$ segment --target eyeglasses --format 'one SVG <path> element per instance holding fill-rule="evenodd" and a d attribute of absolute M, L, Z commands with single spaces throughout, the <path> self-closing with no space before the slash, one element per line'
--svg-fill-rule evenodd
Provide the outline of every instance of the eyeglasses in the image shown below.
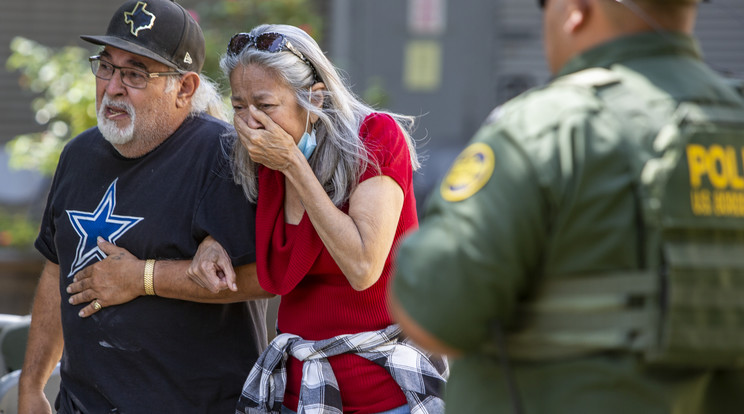
<path fill-rule="evenodd" d="M 317 72 L 313 64 L 298 50 L 293 46 L 285 36 L 279 33 L 271 32 L 266 32 L 255 37 L 248 33 L 239 33 L 233 36 L 230 40 L 227 49 L 228 54 L 233 56 L 237 55 L 246 48 L 253 46 L 258 50 L 272 53 L 276 53 L 284 51 L 288 51 L 292 53 L 309 66 L 312 71 L 315 80 L 320 81 Z"/>
<path fill-rule="evenodd" d="M 102 56 L 91 56 L 89 60 L 92 72 L 97 78 L 104 80 L 110 80 L 113 76 L 115 71 L 118 69 L 121 76 L 122 83 L 127 86 L 138 89 L 145 89 L 150 79 L 156 78 L 162 76 L 171 76 L 182 75 L 182 73 L 176 71 L 170 72 L 148 72 L 138 69 L 117 66 L 100 58 Z"/>

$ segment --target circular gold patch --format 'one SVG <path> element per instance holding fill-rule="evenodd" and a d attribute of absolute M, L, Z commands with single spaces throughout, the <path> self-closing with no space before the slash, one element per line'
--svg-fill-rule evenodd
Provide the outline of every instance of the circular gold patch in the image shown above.
<path fill-rule="evenodd" d="M 440 189 L 441 194 L 444 199 L 451 202 L 455 202 L 465 200 L 481 189 L 488 181 L 492 175 L 494 169 L 495 161 L 494 153 L 490 146 L 483 143 L 473 143 L 464 149 L 463 151 L 457 158 L 442 182 Z"/>

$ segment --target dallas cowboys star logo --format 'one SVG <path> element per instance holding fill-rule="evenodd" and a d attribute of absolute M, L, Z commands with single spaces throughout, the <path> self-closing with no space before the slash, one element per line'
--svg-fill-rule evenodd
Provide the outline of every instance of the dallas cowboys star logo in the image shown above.
<path fill-rule="evenodd" d="M 97 237 L 101 236 L 112 244 L 127 231 L 144 218 L 142 217 L 121 216 L 113 214 L 116 202 L 116 178 L 107 190 L 98 206 L 93 212 L 67 211 L 68 216 L 72 226 L 80 237 L 75 256 L 68 278 L 72 276 L 89 262 L 95 259 L 102 260 L 107 256 L 97 247 Z"/>

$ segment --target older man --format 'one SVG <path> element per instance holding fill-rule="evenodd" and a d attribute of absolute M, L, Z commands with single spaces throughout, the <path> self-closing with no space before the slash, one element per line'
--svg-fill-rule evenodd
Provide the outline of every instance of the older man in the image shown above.
<path fill-rule="evenodd" d="M 96 83 L 98 125 L 74 138 L 65 148 L 56 171 L 36 247 L 48 259 L 39 282 L 33 312 L 28 345 L 20 383 L 20 412 L 30 413 L 52 412 L 41 390 L 53 368 L 61 358 L 61 388 L 56 405 L 60 413 L 224 413 L 234 411 L 245 376 L 266 344 L 265 301 L 240 302 L 268 295 L 257 285 L 254 263 L 254 211 L 239 187 L 232 182 L 225 147 L 232 144 L 234 133 L 230 125 L 207 114 L 211 105 L 220 104 L 216 89 L 199 75 L 204 59 L 204 39 L 200 27 L 182 6 L 167 0 L 127 1 L 114 13 L 105 36 L 83 36 L 84 40 L 104 46 L 98 55 L 89 58 Z M 185 273 L 200 242 L 208 233 L 226 247 L 239 274 L 236 289 L 214 294 L 193 283 Z M 108 285 L 84 284 L 83 275 L 89 280 L 105 281 Z"/>
<path fill-rule="evenodd" d="M 400 245 L 391 303 L 397 319 L 413 339 L 433 350 L 456 355 L 446 395 L 447 411 L 455 413 L 739 413 L 744 405 L 744 308 L 741 304 L 744 282 L 744 183 L 741 154 L 744 147 L 744 100 L 728 83 L 704 64 L 692 35 L 697 9 L 695 0 L 544 0 L 545 49 L 550 69 L 557 77 L 546 86 L 521 95 L 494 112 L 457 160 L 430 201 L 421 229 Z"/>

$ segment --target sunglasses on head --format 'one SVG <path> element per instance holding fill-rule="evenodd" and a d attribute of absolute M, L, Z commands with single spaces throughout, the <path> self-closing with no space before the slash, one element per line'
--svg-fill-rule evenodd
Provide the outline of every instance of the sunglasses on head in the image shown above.
<path fill-rule="evenodd" d="M 237 55 L 245 49 L 249 47 L 254 47 L 258 50 L 272 53 L 276 53 L 284 51 L 288 51 L 292 53 L 309 66 L 312 71 L 315 80 L 320 81 L 317 72 L 314 66 L 300 51 L 295 48 L 283 34 L 272 32 L 266 32 L 254 37 L 249 33 L 240 33 L 236 34 L 230 39 L 227 49 L 227 53 L 233 56 Z"/>

